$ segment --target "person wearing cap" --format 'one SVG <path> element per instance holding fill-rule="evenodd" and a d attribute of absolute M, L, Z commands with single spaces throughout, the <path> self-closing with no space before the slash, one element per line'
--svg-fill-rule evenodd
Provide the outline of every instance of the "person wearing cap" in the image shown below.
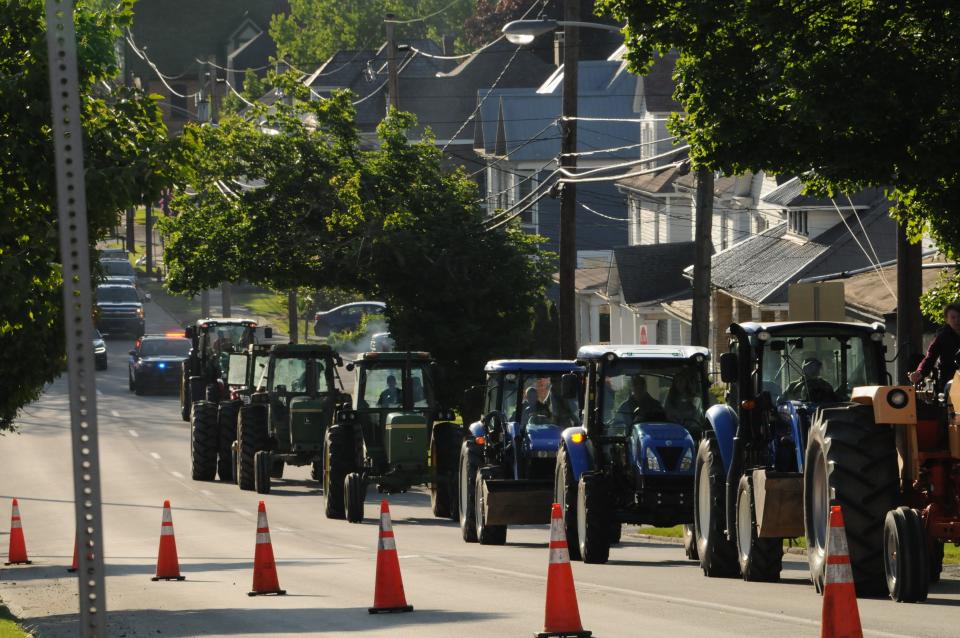
<path fill-rule="evenodd" d="M 937 333 L 934 339 L 929 346 L 926 354 L 915 371 L 909 373 L 908 377 L 911 383 L 916 384 L 924 377 L 934 371 L 935 367 L 939 368 L 939 380 L 938 385 L 941 389 L 945 383 L 952 379 L 957 369 L 956 356 L 960 347 L 960 303 L 950 303 L 945 306 L 943 311 L 945 324 Z"/>
<path fill-rule="evenodd" d="M 819 359 L 811 356 L 804 359 L 801 365 L 802 377 L 790 383 L 785 392 L 785 398 L 796 400 L 807 400 L 816 403 L 823 403 L 836 401 L 837 397 L 831 384 L 821 377 L 822 363 Z"/>
<path fill-rule="evenodd" d="M 386 378 L 387 387 L 381 393 L 377 402 L 378 407 L 399 407 L 402 402 L 402 398 L 400 390 L 397 386 L 396 376 L 390 375 Z"/>

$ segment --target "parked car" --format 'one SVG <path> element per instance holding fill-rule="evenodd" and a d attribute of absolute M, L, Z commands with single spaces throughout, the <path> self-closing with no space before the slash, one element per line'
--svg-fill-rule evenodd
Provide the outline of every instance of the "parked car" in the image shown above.
<path fill-rule="evenodd" d="M 314 332 L 316 336 L 324 337 L 333 332 L 339 332 L 347 330 L 355 330 L 360 324 L 364 316 L 368 315 L 381 316 L 385 313 L 386 306 L 383 302 L 373 301 L 362 301 L 345 304 L 326 311 L 317 312 L 315 316 Z"/>
<path fill-rule="evenodd" d="M 136 288 L 131 285 L 109 284 L 100 284 L 96 290 L 96 298 L 95 327 L 99 330 L 109 333 L 129 333 L 139 337 L 144 334 L 145 326 L 143 303 Z"/>
<path fill-rule="evenodd" d="M 103 336 L 100 331 L 95 329 L 93 337 L 93 343 L 95 363 L 95 370 L 106 370 L 108 366 L 107 353 L 107 348 Z"/>
<path fill-rule="evenodd" d="M 174 335 L 145 335 L 137 341 L 135 349 L 131 350 L 128 368 L 129 389 L 142 396 L 147 390 L 179 390 L 182 365 L 191 347 L 191 341 L 178 332 Z"/>
<path fill-rule="evenodd" d="M 121 260 L 128 261 L 129 257 L 128 251 L 122 248 L 106 248 L 98 250 L 100 260 Z"/>
<path fill-rule="evenodd" d="M 379 332 L 372 335 L 370 343 L 370 352 L 391 352 L 396 348 L 395 340 L 391 337 L 389 332 Z"/>
<path fill-rule="evenodd" d="M 134 269 L 128 261 L 124 259 L 100 259 L 100 265 L 104 274 L 111 283 L 128 283 L 131 285 L 136 285 L 136 273 Z"/>

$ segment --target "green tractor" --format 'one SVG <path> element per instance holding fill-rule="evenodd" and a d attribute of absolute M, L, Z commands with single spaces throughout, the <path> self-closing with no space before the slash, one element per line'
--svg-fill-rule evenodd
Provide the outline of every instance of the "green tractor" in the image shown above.
<path fill-rule="evenodd" d="M 326 432 L 340 404 L 349 402 L 349 396 L 337 389 L 339 378 L 336 368 L 343 363 L 337 352 L 327 345 L 290 345 L 275 345 L 270 352 L 266 367 L 254 384 L 249 403 L 240 408 L 237 430 L 237 479 L 241 489 L 269 493 L 271 478 L 282 478 L 285 465 L 303 466 L 313 464 L 315 468 L 320 464 L 324 449 Z M 252 365 L 259 366 L 255 357 Z"/>
<path fill-rule="evenodd" d="M 428 353 L 418 352 L 365 353 L 346 368 L 355 373 L 354 403 L 339 410 L 335 424 L 327 430 L 323 468 L 323 484 L 326 518 L 347 520 L 356 523 L 362 522 L 365 496 L 368 484 L 375 483 L 382 494 L 404 492 L 416 485 L 429 485 L 433 513 L 436 517 L 458 519 L 458 507 L 456 486 L 460 446 L 463 440 L 462 427 L 450 422 L 455 415 L 438 407 L 434 391 L 436 365 Z"/>
<path fill-rule="evenodd" d="M 251 344 L 246 352 L 229 354 L 228 369 L 224 397 L 219 403 L 216 439 L 218 448 L 217 457 L 218 473 L 222 481 L 237 483 L 237 440 L 239 413 L 242 406 L 248 403 L 258 381 L 267 369 L 272 344 Z M 214 440 L 211 435 L 211 445 Z"/>

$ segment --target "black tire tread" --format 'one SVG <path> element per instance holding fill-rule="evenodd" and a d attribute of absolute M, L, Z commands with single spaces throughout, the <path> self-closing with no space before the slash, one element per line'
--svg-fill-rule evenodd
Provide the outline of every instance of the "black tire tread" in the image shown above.
<path fill-rule="evenodd" d="M 241 407 L 238 428 L 239 445 L 238 464 L 238 479 L 239 487 L 244 490 L 256 490 L 255 471 L 255 456 L 257 452 L 266 449 L 268 445 L 267 412 L 267 406 L 260 404 L 252 404 Z"/>
<path fill-rule="evenodd" d="M 701 472 L 700 467 L 710 465 L 707 470 L 710 474 L 713 493 L 711 521 L 711 529 L 706 531 L 706 536 L 702 530 L 698 533 L 704 540 L 697 539 L 697 553 L 702 570 L 707 577 L 719 577 L 734 578 L 740 575 L 739 564 L 736 545 L 726 537 L 725 532 L 725 488 L 726 480 L 719 451 L 719 445 L 714 437 L 708 436 L 702 439 L 698 447 L 696 463 L 697 472 Z M 699 496 L 699 474 L 694 477 L 695 497 L 694 511 L 696 527 L 700 525 L 698 500 Z"/>
<path fill-rule="evenodd" d="M 191 474 L 193 480 L 208 481 L 214 480 L 217 468 L 216 462 L 217 458 L 218 433 L 217 426 L 217 405 L 204 401 L 198 401 L 193 405 L 191 427 Z"/>
<path fill-rule="evenodd" d="M 457 493 L 457 497 L 459 501 L 462 476 L 462 472 L 467 471 L 466 501 L 458 502 L 460 527 L 462 536 L 465 542 L 477 542 L 475 512 L 475 487 L 480 458 L 479 452 L 473 449 L 470 441 L 464 441 L 461 447 L 459 463 Z"/>
<path fill-rule="evenodd" d="M 344 519 L 346 515 L 344 484 L 346 475 L 353 470 L 354 451 L 352 447 L 353 439 L 352 432 L 347 428 L 341 425 L 336 425 L 327 429 L 325 433 L 324 458 L 324 504 L 325 516 L 329 519 Z"/>
<path fill-rule="evenodd" d="M 738 561 L 743 580 L 753 582 L 778 582 L 782 570 L 783 548 L 783 540 L 779 538 L 759 538 L 757 534 L 755 517 L 751 515 L 752 521 L 752 536 L 749 541 L 751 545 L 748 560 L 743 560 L 738 547 Z M 739 499 L 745 497 L 750 499 L 750 506 L 751 512 L 755 512 L 752 486 L 747 476 L 743 476 L 739 487 L 737 508 L 736 512 L 740 512 Z M 738 545 L 742 545 L 743 539 L 736 538 Z M 739 524 L 737 528 L 739 535 Z"/>
<path fill-rule="evenodd" d="M 254 456 L 254 477 L 255 491 L 259 494 L 269 494 L 271 489 L 270 468 L 272 461 L 270 453 L 264 450 L 260 450 Z"/>
<path fill-rule="evenodd" d="M 599 564 L 605 563 L 609 560 L 610 540 L 610 524 L 608 495 L 603 482 L 598 476 L 585 473 L 580 479 L 584 490 L 585 530 L 584 538 L 580 539 L 580 552 L 584 563 Z"/>
<path fill-rule="evenodd" d="M 234 471 L 232 446 L 237 437 L 239 412 L 242 405 L 240 400 L 234 401 L 224 401 L 219 404 L 218 417 L 219 442 L 218 447 L 218 476 L 221 481 L 229 483 L 236 483 L 236 478 Z"/>
<path fill-rule="evenodd" d="M 554 492 L 554 502 L 560 504 L 567 539 L 569 558 L 573 560 L 582 560 L 577 530 L 576 515 L 577 483 L 574 479 L 573 471 L 568 458 L 568 452 L 562 443 L 558 451 L 555 469 Z"/>

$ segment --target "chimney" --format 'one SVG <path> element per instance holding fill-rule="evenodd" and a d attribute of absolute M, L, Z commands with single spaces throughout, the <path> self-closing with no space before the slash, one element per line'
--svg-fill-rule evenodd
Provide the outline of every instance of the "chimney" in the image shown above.
<path fill-rule="evenodd" d="M 454 55 L 454 48 L 456 36 L 454 35 L 448 34 L 442 36 L 442 54 L 446 56 L 450 56 Z"/>
<path fill-rule="evenodd" d="M 558 67 L 563 66 L 564 52 L 563 48 L 564 40 L 564 33 L 561 29 L 554 32 L 554 65 Z"/>

